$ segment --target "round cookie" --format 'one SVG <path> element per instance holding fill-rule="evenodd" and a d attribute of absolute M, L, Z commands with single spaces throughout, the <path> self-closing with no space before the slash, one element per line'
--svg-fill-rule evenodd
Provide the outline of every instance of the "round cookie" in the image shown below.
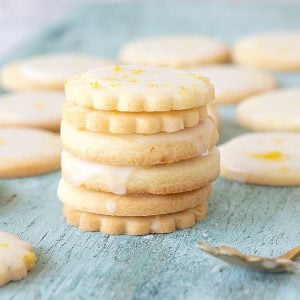
<path fill-rule="evenodd" d="M 76 187 L 85 187 L 89 189 L 123 195 L 133 193 L 165 194 L 186 192 L 206 186 L 216 179 L 219 173 L 219 167 L 220 161 L 218 148 L 214 148 L 208 154 L 187 160 L 165 165 L 157 165 L 144 167 L 138 166 L 118 166 L 96 163 L 82 160 L 72 155 L 66 151 L 63 151 L 61 160 L 62 176 L 66 181 Z"/>
<path fill-rule="evenodd" d="M 101 66 L 114 64 L 113 62 L 107 59 L 92 57 L 87 55 L 71 53 L 67 54 L 61 54 L 50 54 L 38 56 L 14 62 L 5 66 L 4 67 L 1 74 L 1 83 L 4 88 L 8 90 L 15 91 L 42 90 L 64 90 L 64 81 L 71 76 L 75 74 L 84 72 Z"/>
<path fill-rule="evenodd" d="M 64 120 L 61 124 L 61 137 L 64 148 L 73 155 L 84 160 L 88 160 L 107 164 L 118 165 L 153 165 L 170 163 L 195 157 L 204 154 L 216 145 L 218 138 L 218 132 L 212 120 L 209 119 L 192 128 L 187 128 L 175 133 L 158 133 L 149 135 L 135 134 L 120 135 L 112 134 L 107 134 L 77 129 Z"/>
<path fill-rule="evenodd" d="M 34 268 L 36 261 L 36 257 L 31 245 L 29 243 L 22 240 L 17 236 L 13 234 L 1 231 L 0 232 L 0 287 L 11 281 L 17 281 L 27 276 L 28 272 Z"/>
<path fill-rule="evenodd" d="M 133 194 L 119 195 L 86 189 L 81 187 L 74 187 L 62 179 L 59 184 L 57 193 L 60 200 L 66 205 L 80 211 L 113 216 L 148 216 L 172 213 L 199 206 L 202 202 L 206 202 L 209 196 L 211 188 L 210 186 L 188 192 L 173 194 L 162 195 L 142 194 Z"/>
<path fill-rule="evenodd" d="M 300 131 L 300 88 L 287 88 L 273 91 L 252 97 L 247 99 L 238 105 L 236 115 L 238 124 L 251 130 L 270 131 Z"/>
<path fill-rule="evenodd" d="M 221 128 L 221 118 L 215 103 L 213 102 L 207 105 L 208 116 L 212 119 L 219 131 Z"/>
<path fill-rule="evenodd" d="M 205 105 L 213 99 L 214 95 L 214 90 L 208 79 L 199 75 L 185 71 L 168 68 L 134 65 L 112 66 L 104 67 L 90 71 L 80 76 L 76 76 L 66 82 L 65 89 L 66 95 L 66 99 L 80 106 L 102 110 L 114 110 L 126 112 L 140 112 L 144 111 L 151 112 L 189 109 Z"/>
<path fill-rule="evenodd" d="M 256 69 L 230 65 L 212 65 L 212 66 L 190 69 L 194 72 L 208 77 L 215 88 L 215 102 L 219 104 L 229 104 L 238 102 L 246 97 L 272 89 L 276 87 L 276 80 L 272 75 L 264 71 Z"/>
<path fill-rule="evenodd" d="M 286 133 L 275 132 L 271 133 L 254 133 L 241 135 L 224 144 L 219 147 L 221 155 L 221 175 L 227 178 L 247 183 L 251 183 L 263 185 L 286 186 L 300 185 L 300 134 L 294 133 Z"/>
<path fill-rule="evenodd" d="M 229 50 L 223 43 L 213 38 L 205 36 L 189 35 L 181 36 L 162 36 L 146 38 L 125 44 L 120 50 L 119 57 L 121 61 L 127 64 L 135 64 L 159 66 L 178 68 L 185 68 L 194 66 L 225 62 L 229 59 Z"/>
<path fill-rule="evenodd" d="M 136 113 L 132 112 L 104 111 L 79 106 L 68 101 L 64 102 L 62 117 L 74 126 L 81 129 L 106 133 L 123 134 L 137 133 L 144 134 L 149 134 L 161 132 L 176 132 L 188 127 L 194 127 L 207 118 L 207 110 L 206 106 L 199 107 L 185 110 L 162 112 L 140 112 Z"/>
<path fill-rule="evenodd" d="M 31 127 L 44 129 L 46 130 L 59 131 L 61 118 L 61 111 L 64 95 L 62 92 L 54 92 L 48 91 L 46 92 L 40 91 L 34 92 L 24 92 L 0 95 L 0 127 L 8 126 L 21 127 Z"/>
<path fill-rule="evenodd" d="M 240 64 L 270 69 L 273 70 L 300 70 L 300 31 L 291 31 L 289 32 L 273 32 L 257 34 L 242 38 L 235 43 L 233 50 L 233 58 L 235 62 Z"/>
<path fill-rule="evenodd" d="M 59 135 L 39 129 L 19 128 L 0 128 L 0 178 L 5 178 L 20 177 L 36 175 L 56 170 L 60 168 L 60 155 L 61 149 Z"/>
<path fill-rule="evenodd" d="M 106 234 L 115 235 L 123 234 L 132 235 L 144 235 L 152 233 L 167 233 L 175 231 L 177 229 L 182 229 L 192 227 L 199 221 L 205 219 L 208 208 L 208 203 L 206 202 L 194 208 L 187 209 L 183 211 L 170 214 L 136 217 L 109 216 L 78 211 L 71 208 L 65 205 L 64 208 L 64 215 L 67 222 L 71 225 L 76 226 L 85 231 L 99 231 Z"/>

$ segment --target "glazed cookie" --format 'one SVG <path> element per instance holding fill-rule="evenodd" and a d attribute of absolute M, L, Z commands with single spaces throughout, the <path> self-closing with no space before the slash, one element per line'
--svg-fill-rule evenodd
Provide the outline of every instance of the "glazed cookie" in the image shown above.
<path fill-rule="evenodd" d="M 300 70 L 300 31 L 296 32 L 274 32 L 258 34 L 240 39 L 235 45 L 233 51 L 233 58 L 237 63 L 250 66 L 254 66 L 274 70 Z"/>
<path fill-rule="evenodd" d="M 46 92 L 39 91 L 35 92 L 25 92 L 0 95 L 0 127 L 8 126 L 23 127 L 32 127 L 55 131 L 59 131 L 61 118 L 61 110 L 64 97 L 64 94 L 60 92 Z"/>
<path fill-rule="evenodd" d="M 167 68 L 128 65 L 126 66 L 114 66 L 104 67 L 90 71 L 80 76 L 76 76 L 66 82 L 65 89 L 66 95 L 66 99 L 80 106 L 102 110 L 114 110 L 126 112 L 140 112 L 144 111 L 151 112 L 189 109 L 205 105 L 213 99 L 214 95 L 214 89 L 207 78 L 186 71 Z"/>
<path fill-rule="evenodd" d="M 32 270 L 34 268 L 36 261 L 36 257 L 32 249 L 32 247 L 29 243 L 22 240 L 17 236 L 13 234 L 1 231 L 0 232 L 0 287 L 7 283 L 11 281 L 17 281 L 27 276 L 28 271 Z"/>
<path fill-rule="evenodd" d="M 206 106 L 179 111 L 157 112 L 140 112 L 136 113 L 132 112 L 104 111 L 79 106 L 68 101 L 64 102 L 62 117 L 74 126 L 81 129 L 106 133 L 125 134 L 136 133 L 145 134 L 149 134 L 161 132 L 176 132 L 189 127 L 194 127 L 207 118 L 207 110 Z"/>
<path fill-rule="evenodd" d="M 58 197 L 64 204 L 77 210 L 82 211 L 99 214 L 115 216 L 147 216 L 171 213 L 180 211 L 198 206 L 202 203 L 207 201 L 210 191 L 210 186 L 188 192 L 173 194 L 162 195 L 144 194 L 133 194 L 119 195 L 86 189 L 81 187 L 74 187 L 61 178 L 57 191 Z"/>
<path fill-rule="evenodd" d="M 209 118 L 207 120 L 192 128 L 187 128 L 175 133 L 158 133 L 149 135 L 135 134 L 120 135 L 112 134 L 106 134 L 84 130 L 77 129 L 71 125 L 67 121 L 63 121 L 61 125 L 61 137 L 64 148 L 75 156 L 84 160 L 88 160 L 107 164 L 118 165 L 150 165 L 170 163 L 195 157 L 204 154 L 216 145 L 218 138 L 218 132 L 213 122 Z"/>
<path fill-rule="evenodd" d="M 252 130 L 271 131 L 300 131 L 300 88 L 286 88 L 251 97 L 240 103 L 237 109 L 237 122 L 242 126 Z"/>
<path fill-rule="evenodd" d="M 239 136 L 224 144 L 219 148 L 221 153 L 221 175 L 227 178 L 247 183 L 251 183 L 264 185 L 283 186 L 287 186 L 300 185 L 300 135 L 296 133 L 278 133 L 255 133 Z"/>
<path fill-rule="evenodd" d="M 121 195 L 129 193 L 143 193 L 160 194 L 179 193 L 189 191 L 200 188 L 209 184 L 216 179 L 219 173 L 219 151 L 215 148 L 205 155 L 171 164 L 150 166 L 145 167 L 137 166 L 117 166 L 90 162 L 79 159 L 66 151 L 62 152 L 62 177 L 68 182 L 76 187 L 85 187 L 89 189 L 103 191 Z"/>
<path fill-rule="evenodd" d="M 199 221 L 205 219 L 208 208 L 208 203 L 206 202 L 199 206 L 194 208 L 187 209 L 183 211 L 170 214 L 158 215 L 154 216 L 134 217 L 109 216 L 78 211 L 71 208 L 65 205 L 64 208 L 64 215 L 67 221 L 71 225 L 76 226 L 85 231 L 99 231 L 106 234 L 117 235 L 121 234 L 134 235 L 144 235 L 152 233 L 167 233 L 175 231 L 177 229 L 182 229 L 192 227 Z"/>
<path fill-rule="evenodd" d="M 60 155 L 61 149 L 59 136 L 53 133 L 38 129 L 4 128 L 0 128 L 0 178 L 22 177 L 36 175 L 59 169 L 60 165 Z"/>
<path fill-rule="evenodd" d="M 209 78 L 215 88 L 215 99 L 217 104 L 226 104 L 235 103 L 249 96 L 272 89 L 276 86 L 276 80 L 271 74 L 257 69 L 241 67 L 232 65 L 212 65 L 212 66 L 190 69 L 195 73 L 203 75 Z"/>
<path fill-rule="evenodd" d="M 87 70 L 102 66 L 112 64 L 112 61 L 105 59 L 79 54 L 74 54 L 70 53 L 68 54 L 49 54 L 26 59 L 9 64 L 3 68 L 1 76 L 2 85 L 5 89 L 15 91 L 40 90 L 64 90 L 64 81 L 71 76 L 78 73 L 86 72 Z"/>
<path fill-rule="evenodd" d="M 229 50 L 223 43 L 213 38 L 204 36 L 190 35 L 183 36 L 162 36 L 146 38 L 133 42 L 124 45 L 120 51 L 119 56 L 121 61 L 127 64 L 135 64 L 183 68 L 214 63 L 218 63 L 226 61 L 229 59 Z"/>

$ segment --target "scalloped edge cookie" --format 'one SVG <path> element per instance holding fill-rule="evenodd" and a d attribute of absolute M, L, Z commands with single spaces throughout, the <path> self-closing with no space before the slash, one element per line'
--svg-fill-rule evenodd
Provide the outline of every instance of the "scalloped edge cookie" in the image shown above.
<path fill-rule="evenodd" d="M 116 166 L 90 162 L 79 159 L 68 152 L 64 150 L 62 154 L 61 164 L 62 176 L 64 179 L 75 187 L 84 187 L 88 189 L 95 190 L 122 195 L 127 194 L 141 193 L 160 194 L 180 193 L 189 191 L 200 188 L 207 185 L 216 179 L 219 173 L 220 159 L 218 148 L 214 148 L 206 154 L 208 155 L 201 156 L 171 164 L 149 166 L 145 167 L 137 166 Z"/>
<path fill-rule="evenodd" d="M 218 131 L 212 120 L 208 118 L 207 120 L 192 128 L 187 128 L 175 133 L 159 133 L 147 135 L 137 134 L 119 135 L 107 133 L 101 133 L 84 130 L 80 130 L 74 127 L 65 120 L 61 122 L 61 138 L 64 148 L 73 155 L 84 160 L 116 165 L 153 165 L 170 163 L 195 157 L 206 153 L 216 145 L 218 138 Z"/>
<path fill-rule="evenodd" d="M 63 107 L 62 118 L 66 120 L 74 126 L 81 129 L 105 133 L 124 134 L 136 133 L 143 134 L 151 134 L 161 132 L 176 132 L 186 128 L 195 126 L 208 117 L 206 106 L 186 110 L 162 112 L 137 112 L 139 113 L 131 112 L 105 111 L 96 110 L 92 108 L 87 108 L 79 106 L 66 100 Z"/>
<path fill-rule="evenodd" d="M 205 219 L 208 209 L 208 201 L 197 207 L 174 213 L 162 215 L 141 217 L 131 217 L 109 216 L 78 211 L 69 207 L 64 204 L 63 212 L 68 224 L 78 227 L 84 231 L 92 231 L 101 232 L 105 234 L 116 235 L 124 234 L 131 235 L 144 235 L 154 233 L 169 233 L 174 231 L 177 229 L 185 229 L 193 226 L 198 222 Z"/>
<path fill-rule="evenodd" d="M 127 43 L 128 44 L 123 45 L 119 52 L 119 56 L 120 60 L 127 64 L 136 64 L 157 66 L 179 68 L 184 68 L 228 61 L 229 57 L 229 49 L 220 41 L 214 38 L 208 36 L 192 35 L 171 35 L 169 36 L 157 36 L 145 38 Z"/>
<path fill-rule="evenodd" d="M 71 53 L 61 54 L 63 53 L 56 53 L 52 54 L 47 54 L 28 58 L 5 65 L 1 72 L 1 84 L 6 90 L 13 91 L 45 90 L 63 90 L 65 80 L 69 77 L 74 75 L 79 72 L 83 72 L 95 67 L 112 64 L 114 62 L 107 59 L 99 58 L 81 54 Z M 70 69 L 65 76 L 66 78 L 61 78 L 61 75 L 57 76 L 56 71 L 51 74 L 51 69 L 57 66 L 57 70 L 61 70 L 62 66 L 67 59 L 69 65 L 71 65 Z M 74 69 L 74 64 L 70 64 L 70 60 L 74 60 L 79 66 Z M 48 70 L 50 65 L 50 71 Z M 83 68 L 84 64 L 86 67 Z"/>
<path fill-rule="evenodd" d="M 173 194 L 160 195 L 146 194 L 135 194 L 117 195 L 109 193 L 91 190 L 80 187 L 74 187 L 63 179 L 61 179 L 58 186 L 57 195 L 61 202 L 70 207 L 76 210 L 105 215 L 118 216 L 148 216 L 172 213 L 195 207 L 206 201 L 210 193 L 211 188 L 210 185 L 206 187 L 188 192 Z"/>
<path fill-rule="evenodd" d="M 27 276 L 28 272 L 33 269 L 36 263 L 36 256 L 33 250 L 31 245 L 27 242 L 20 239 L 17 235 L 1 231 L 0 232 L 0 287 L 11 281 L 17 281 Z"/>
<path fill-rule="evenodd" d="M 148 112 L 178 110 L 188 109 L 207 105 L 214 97 L 214 89 L 207 78 L 201 76 L 187 71 L 168 68 L 134 65 L 116 65 L 96 69 L 88 72 L 82 75 L 75 76 L 67 81 L 65 85 L 66 99 L 80 106 L 102 110 L 129 112 L 140 112 L 144 111 Z"/>

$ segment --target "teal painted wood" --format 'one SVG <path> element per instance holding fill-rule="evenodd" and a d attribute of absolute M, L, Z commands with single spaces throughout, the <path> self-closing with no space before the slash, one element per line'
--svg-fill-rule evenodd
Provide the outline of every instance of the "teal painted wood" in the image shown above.
<path fill-rule="evenodd" d="M 190 229 L 166 235 L 151 235 L 143 237 L 109 236 L 96 233 L 84 233 L 65 224 L 61 211 L 61 205 L 56 197 L 56 188 L 60 173 L 56 172 L 45 176 L 0 181 L 0 230 L 14 232 L 31 241 L 38 255 L 38 264 L 28 277 L 18 283 L 11 283 L 0 289 L 0 299 L 186 299 L 300 299 L 300 274 L 287 274 L 273 275 L 226 267 L 221 262 L 209 257 L 196 248 L 196 242 L 206 241 L 215 245 L 229 244 L 249 253 L 267 255 L 276 255 L 300 243 L 300 188 L 274 188 L 245 185 L 219 178 L 214 187 L 208 218 L 203 222 Z M 137 1 L 131 4 L 101 5 L 81 9 L 70 14 L 67 19 L 57 24 L 11 55 L 5 61 L 38 53 L 69 50 L 82 51 L 114 57 L 119 46 L 129 38 L 160 33 L 178 33 L 194 32 L 214 35 L 230 43 L 237 37 L 251 32 L 274 29 L 300 29 L 300 6 L 227 5 L 202 4 L 198 1 L 174 1 Z M 221 142 L 225 141 L 231 137 L 244 132 L 233 123 L 233 108 L 222 109 L 223 123 Z M 283 85 L 300 85 L 300 75 L 295 73 L 278 75 Z"/>

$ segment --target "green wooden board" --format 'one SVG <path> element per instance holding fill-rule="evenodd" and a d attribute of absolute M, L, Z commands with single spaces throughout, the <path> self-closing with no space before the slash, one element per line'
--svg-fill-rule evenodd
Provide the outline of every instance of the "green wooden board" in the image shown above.
<path fill-rule="evenodd" d="M 38 256 L 37 266 L 23 281 L 9 284 L 0 289 L 0 299 L 183 299 L 300 299 L 300 273 L 290 274 L 265 274 L 225 266 L 219 261 L 206 255 L 196 248 L 196 242 L 206 241 L 215 245 L 229 244 L 251 254 L 276 255 L 300 243 L 300 188 L 275 188 L 245 185 L 219 178 L 214 187 L 208 218 L 193 228 L 165 235 L 151 235 L 143 237 L 108 236 L 97 233 L 84 233 L 65 224 L 61 211 L 61 205 L 56 197 L 56 187 L 61 174 L 57 172 L 44 176 L 0 181 L 0 230 L 15 232 L 33 244 Z M 70 13 L 64 20 L 54 25 L 35 39 L 29 42 L 8 57 L 3 62 L 40 53 L 60 51 L 77 51 L 114 57 L 119 46 L 128 39 L 160 33 L 197 33 L 213 35 L 229 43 L 241 36 L 253 32 L 277 29 L 300 29 L 300 5 L 285 5 L 239 4 L 233 1 L 229 5 L 199 1 L 162 1 L 140 1 L 115 5 L 107 4 L 86 7 Z M 233 124 L 233 107 L 222 109 L 223 125 L 221 142 L 245 131 Z M 300 85 L 300 74 L 277 74 L 283 86 Z"/>

